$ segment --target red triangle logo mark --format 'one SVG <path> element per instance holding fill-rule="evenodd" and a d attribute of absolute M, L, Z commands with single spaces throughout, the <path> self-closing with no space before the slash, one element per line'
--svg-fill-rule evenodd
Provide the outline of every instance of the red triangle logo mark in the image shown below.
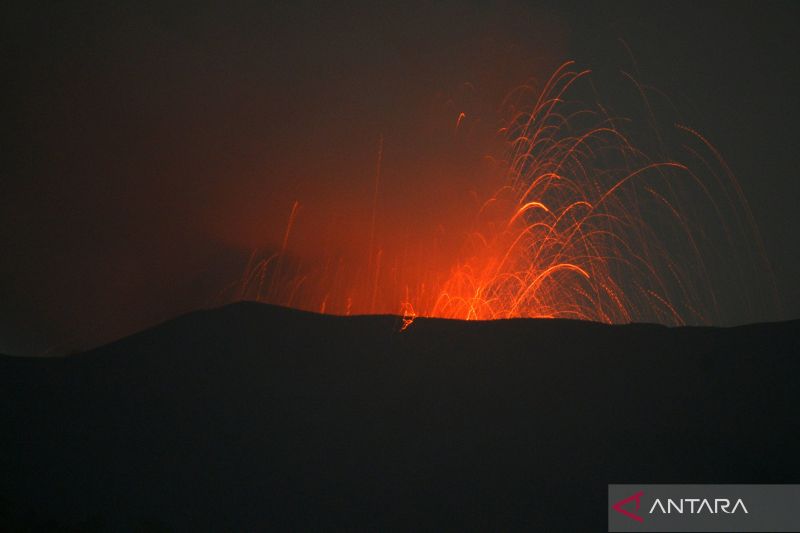
<path fill-rule="evenodd" d="M 640 506 L 640 500 L 643 495 L 643 491 L 640 491 L 624 499 L 619 501 L 612 505 L 612 508 L 616 511 L 638 522 L 643 522 L 643 518 L 623 508 L 623 506 L 629 502 L 634 501 L 635 503 L 635 510 L 638 510 Z"/>

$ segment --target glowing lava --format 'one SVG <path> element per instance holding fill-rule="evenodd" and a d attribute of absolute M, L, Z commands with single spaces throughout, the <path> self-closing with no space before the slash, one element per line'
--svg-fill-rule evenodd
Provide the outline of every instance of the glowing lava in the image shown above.
<path fill-rule="evenodd" d="M 523 103 L 499 132 L 505 141 L 504 182 L 481 206 L 468 226 L 460 230 L 461 247 L 445 267 L 433 259 L 430 243 L 421 241 L 391 252 L 376 241 L 375 225 L 384 139 L 379 146 L 371 225 L 367 229 L 369 246 L 359 262 L 331 253 L 308 268 L 290 256 L 291 230 L 300 209 L 297 203 L 292 207 L 281 249 L 260 260 L 254 250 L 241 281 L 238 297 L 335 314 L 390 313 L 402 315 L 402 330 L 420 316 L 475 320 L 520 317 L 552 317 L 575 318 L 611 323 L 649 321 L 667 324 L 708 323 L 717 315 L 717 303 L 698 234 L 707 234 L 691 216 L 699 197 L 704 209 L 715 214 L 720 234 L 731 243 L 735 239 L 711 189 L 715 184 L 738 190 L 730 172 L 706 184 L 686 164 L 668 158 L 653 159 L 636 147 L 624 130 L 626 120 L 609 115 L 602 106 L 588 107 L 569 98 L 571 87 L 588 78 L 589 70 L 578 71 L 570 61 L 557 70 L 534 99 L 526 86 L 512 94 Z M 719 155 L 707 141 L 686 127 L 680 129 Z M 465 126 L 466 114 L 460 111 L 455 122 L 456 130 Z"/>

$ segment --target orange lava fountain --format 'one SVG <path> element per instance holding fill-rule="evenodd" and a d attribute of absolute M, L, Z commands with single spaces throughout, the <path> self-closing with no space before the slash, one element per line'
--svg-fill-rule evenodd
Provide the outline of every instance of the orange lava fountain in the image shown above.
<path fill-rule="evenodd" d="M 369 247 L 360 265 L 332 255 L 308 269 L 288 256 L 292 227 L 301 208 L 294 203 L 280 250 L 261 260 L 254 250 L 239 284 L 238 299 L 251 299 L 333 314 L 390 313 L 403 315 L 403 330 L 418 316 L 476 320 L 522 317 L 574 318 L 610 323 L 648 321 L 666 324 L 710 323 L 716 315 L 718 305 L 699 240 L 704 229 L 695 227 L 691 214 L 699 202 L 685 202 L 682 192 L 690 189 L 702 198 L 703 209 L 714 214 L 723 239 L 734 243 L 732 227 L 742 229 L 744 217 L 726 220 L 711 189 L 720 184 L 725 192 L 722 199 L 748 211 L 734 178 L 725 167 L 706 184 L 686 164 L 667 158 L 654 160 L 633 144 L 623 128 L 627 120 L 610 116 L 602 107 L 590 108 L 568 99 L 570 89 L 590 72 L 575 70 L 572 61 L 560 66 L 536 97 L 515 113 L 500 131 L 508 150 L 504 160 L 504 183 L 479 209 L 469 227 L 463 229 L 463 243 L 446 268 L 425 262 L 432 256 L 421 242 L 412 255 L 407 247 L 393 257 L 375 242 L 375 207 L 369 233 Z M 702 143 L 716 157 L 716 150 L 690 128 L 679 127 L 681 132 Z M 374 205 L 377 201 L 383 140 L 379 149 Z M 524 86 L 509 97 L 525 100 L 531 89 Z M 707 170 L 711 166 L 693 150 L 692 154 Z M 456 129 L 463 123 L 464 113 L 457 115 Z"/>

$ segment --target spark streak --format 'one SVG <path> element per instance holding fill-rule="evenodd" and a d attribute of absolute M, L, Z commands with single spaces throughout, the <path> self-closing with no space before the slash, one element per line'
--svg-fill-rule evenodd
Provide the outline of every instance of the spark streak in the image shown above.
<path fill-rule="evenodd" d="M 685 209 L 688 204 L 678 192 L 690 189 L 707 198 L 710 211 L 728 228 L 709 186 L 683 162 L 668 158 L 652 158 L 638 148 L 619 125 L 626 121 L 610 116 L 602 106 L 588 107 L 568 98 L 571 89 L 591 74 L 567 61 L 552 74 L 534 100 L 528 86 L 512 92 L 517 109 L 499 131 L 507 148 L 507 154 L 486 156 L 504 162 L 505 179 L 494 195 L 482 201 L 471 224 L 460 229 L 464 244 L 446 268 L 430 263 L 422 241 L 414 243 L 420 251 L 415 255 L 406 248 L 395 256 L 377 240 L 376 225 L 384 139 L 379 141 L 366 265 L 345 264 L 341 258 L 325 258 L 325 264 L 339 264 L 333 275 L 330 268 L 286 273 L 289 236 L 300 205 L 295 201 L 279 253 L 256 263 L 256 251 L 250 257 L 240 284 L 239 298 L 253 296 L 264 301 L 339 314 L 390 312 L 402 316 L 401 330 L 407 330 L 418 316 L 479 320 L 521 317 L 575 318 L 609 323 L 647 321 L 669 324 L 709 323 L 716 317 L 718 301 L 706 278 L 708 274 L 696 227 Z M 687 127 L 678 127 L 701 140 L 726 171 L 730 171 L 717 151 L 703 136 Z M 733 197 L 743 206 L 746 220 L 755 226 L 738 184 L 732 183 Z M 462 111 L 455 122 L 458 129 L 466 115 Z M 262 295 L 264 280 L 269 277 L 269 290 Z M 648 104 L 648 123 L 655 122 Z M 642 97 L 643 88 L 632 79 Z"/>

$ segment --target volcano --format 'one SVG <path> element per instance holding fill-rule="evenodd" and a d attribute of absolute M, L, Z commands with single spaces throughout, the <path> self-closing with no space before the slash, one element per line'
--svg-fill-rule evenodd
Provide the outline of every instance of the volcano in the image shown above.
<path fill-rule="evenodd" d="M 473 322 L 418 318 L 408 326 L 396 316 L 328 316 L 257 303 L 240 303 L 189 314 L 100 348 L 63 357 L 41 358 L 0 357 L 0 463 L 0 520 L 11 529 L 148 530 L 475 529 L 563 531 L 602 530 L 607 520 L 607 483 L 796 483 L 800 477 L 800 387 L 800 320 L 729 328 L 669 327 L 645 324 L 613 325 L 568 320 L 518 319 Z"/>

